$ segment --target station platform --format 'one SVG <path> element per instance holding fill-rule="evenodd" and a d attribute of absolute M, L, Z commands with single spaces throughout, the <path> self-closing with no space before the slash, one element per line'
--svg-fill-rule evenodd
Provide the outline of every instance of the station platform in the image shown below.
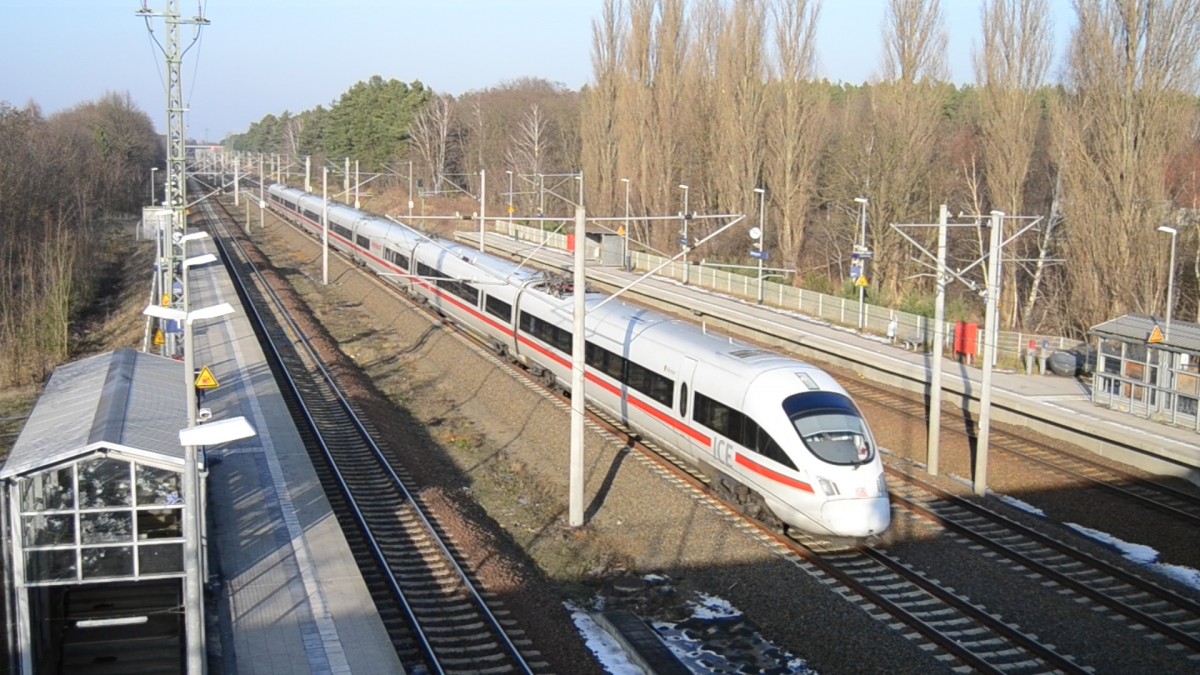
<path fill-rule="evenodd" d="M 190 269 L 190 305 L 196 309 L 227 301 L 237 309 L 234 315 L 218 320 L 196 322 L 193 335 L 196 369 L 207 365 L 220 387 L 206 393 L 200 405 L 211 410 L 213 421 L 244 415 L 257 432 L 256 437 L 207 450 L 209 576 L 218 611 L 210 614 L 207 628 L 211 671 L 231 673 L 400 673 L 404 672 L 321 486 L 226 270 L 217 263 Z M 188 255 L 217 251 L 209 239 L 190 244 Z"/>
<path fill-rule="evenodd" d="M 1024 427 L 1075 444 L 1102 456 L 1157 474 L 1176 476 L 1200 485 L 1200 433 L 1091 403 L 1091 379 L 1020 373 L 995 369 L 992 373 L 992 420 Z M 630 299 L 661 309 L 686 314 L 716 330 L 733 334 L 750 335 L 817 363 L 831 363 L 886 384 L 925 394 L 932 375 L 932 354 L 908 350 L 881 337 L 817 319 L 661 277 L 649 277 L 629 291 Z M 982 369 L 943 358 L 942 367 L 943 403 L 977 410 L 982 384 Z M 573 265 L 573 254 L 489 231 L 484 242 L 487 251 L 537 260 L 561 268 Z M 588 263 L 588 281 L 606 286 L 605 292 L 624 287 L 643 276 L 614 267 Z M 458 232 L 455 239 L 477 246 L 479 232 Z"/>

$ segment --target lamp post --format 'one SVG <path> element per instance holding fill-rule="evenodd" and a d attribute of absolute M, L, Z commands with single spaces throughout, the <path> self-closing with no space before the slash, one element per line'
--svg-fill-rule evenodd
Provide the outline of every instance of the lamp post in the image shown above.
<path fill-rule="evenodd" d="M 153 206 L 154 204 L 154 197 L 156 181 L 155 180 L 155 174 L 158 170 L 158 167 L 151 167 L 150 172 L 150 205 Z"/>
<path fill-rule="evenodd" d="M 1171 235 L 1170 266 L 1167 302 L 1165 316 L 1165 337 L 1169 340 L 1172 320 L 1173 300 L 1174 270 L 1175 264 L 1177 229 L 1169 226 L 1161 226 L 1157 228 L 1159 232 L 1163 232 Z"/>
<path fill-rule="evenodd" d="M 626 271 L 631 270 L 631 263 L 629 243 L 629 231 L 630 225 L 629 221 L 630 211 L 630 190 L 631 180 L 628 178 L 620 178 L 625 185 L 625 208 L 624 231 L 624 247 L 623 264 Z"/>
<path fill-rule="evenodd" d="M 485 213 L 486 203 L 486 169 L 480 169 L 480 178 L 479 217 L 479 248 L 480 252 L 485 252 L 485 229 L 486 217 Z"/>
<path fill-rule="evenodd" d="M 185 507 L 188 511 L 183 519 L 184 543 L 185 594 L 187 599 L 185 615 L 185 631 L 189 674 L 202 672 L 204 642 L 202 612 L 203 606 L 199 520 L 202 503 L 199 489 L 196 445 L 189 436 L 184 446 L 183 494 Z M 189 312 L 152 304 L 143 311 L 145 315 L 162 319 L 182 321 L 184 329 L 184 359 L 185 393 L 187 404 L 187 429 L 181 432 L 181 443 L 185 440 L 184 434 L 196 427 L 197 406 L 193 378 L 194 363 L 192 337 L 192 325 L 195 320 L 218 318 L 235 312 L 227 302 Z"/>
<path fill-rule="evenodd" d="M 510 235 L 512 235 L 513 223 L 513 216 L 515 212 L 514 201 L 514 172 L 511 170 L 506 170 L 509 180 L 508 204 L 508 208 Z"/>
<path fill-rule="evenodd" d="M 760 198 L 760 208 L 757 244 L 759 250 L 758 261 L 758 295 L 757 300 L 758 304 L 762 304 L 764 300 L 764 261 L 766 257 L 765 244 L 765 188 L 755 188 L 754 192 L 759 194 Z"/>
<path fill-rule="evenodd" d="M 683 253 L 682 260 L 684 265 L 683 270 L 682 282 L 686 285 L 689 281 L 688 246 L 689 239 L 688 232 L 688 194 L 689 186 L 681 183 L 678 187 L 683 191 L 683 209 L 681 212 L 682 228 L 680 233 L 682 237 L 680 241 Z"/>
<path fill-rule="evenodd" d="M 864 197 L 858 197 L 853 200 L 860 205 L 860 247 L 859 251 L 860 255 L 860 280 L 856 281 L 858 286 L 859 294 L 858 328 L 861 332 L 864 326 L 865 285 L 862 281 L 866 279 L 866 255 L 867 250 L 866 241 L 866 208 L 868 203 L 868 199 Z"/>

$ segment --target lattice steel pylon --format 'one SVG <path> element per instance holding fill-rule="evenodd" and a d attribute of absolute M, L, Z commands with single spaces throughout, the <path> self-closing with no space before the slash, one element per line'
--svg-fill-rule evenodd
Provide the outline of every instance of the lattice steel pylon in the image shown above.
<path fill-rule="evenodd" d="M 167 27 L 167 43 L 159 45 L 165 56 L 167 67 L 167 205 L 172 211 L 171 241 L 177 242 L 186 230 L 186 212 L 187 208 L 186 187 L 187 182 L 185 112 L 181 70 L 183 52 L 179 38 L 179 26 L 185 24 L 201 26 L 208 25 L 209 21 L 201 15 L 186 20 L 180 17 L 179 0 L 167 0 L 167 9 L 160 13 L 149 9 L 144 0 L 142 7 L 135 13 L 146 21 L 148 30 L 154 33 L 149 23 L 152 18 L 162 17 Z M 173 295 L 175 269 L 180 265 L 180 253 L 176 244 L 168 248 L 167 259 L 160 272 L 161 290 L 164 296 Z M 173 298 L 169 304 L 175 307 L 178 303 Z M 169 350 L 174 353 L 173 343 Z"/>

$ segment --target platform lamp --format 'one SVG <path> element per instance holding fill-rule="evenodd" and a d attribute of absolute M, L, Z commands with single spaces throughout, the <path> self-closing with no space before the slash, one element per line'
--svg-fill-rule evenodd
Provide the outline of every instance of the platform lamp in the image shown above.
<path fill-rule="evenodd" d="M 240 417 L 206 425 L 200 428 L 196 426 L 197 406 L 193 380 L 194 366 L 192 335 L 192 324 L 197 320 L 219 318 L 234 313 L 233 307 L 226 302 L 187 312 L 182 310 L 151 304 L 144 311 L 145 315 L 161 319 L 181 321 L 184 327 L 184 357 L 185 395 L 187 402 L 187 428 L 180 431 L 180 441 L 184 448 L 184 461 L 183 482 L 185 507 L 191 511 L 183 518 L 185 586 L 188 609 L 195 610 L 185 612 L 188 673 L 203 673 L 204 639 L 201 612 L 203 604 L 199 518 L 202 501 L 200 495 L 197 462 L 197 446 L 218 444 L 253 436 L 255 431 L 244 418 Z"/>
<path fill-rule="evenodd" d="M 624 253 L 623 260 L 624 270 L 629 271 L 632 267 L 631 262 L 629 242 L 630 214 L 630 189 L 631 179 L 626 177 L 620 179 L 625 185 L 625 206 L 624 229 Z"/>
<path fill-rule="evenodd" d="M 681 236 L 681 245 L 683 253 L 682 259 L 683 265 L 683 272 L 682 283 L 686 285 L 689 281 L 688 252 L 688 244 L 689 240 L 688 227 L 688 198 L 689 186 L 685 184 L 681 184 L 677 186 L 683 191 L 682 197 L 683 207 L 681 214 L 682 225 Z"/>
<path fill-rule="evenodd" d="M 866 241 L 866 211 L 868 199 L 864 197 L 858 197 L 853 200 L 860 205 L 860 220 L 861 226 L 860 235 L 861 247 L 860 252 L 865 254 L 867 250 Z M 858 328 L 861 332 L 864 326 L 865 286 L 860 280 L 858 285 L 859 297 Z M 864 256 L 860 258 L 860 272 L 865 278 L 866 272 L 866 258 Z"/>
<path fill-rule="evenodd" d="M 759 216 L 759 224 L 757 236 L 752 235 L 758 245 L 758 289 L 757 300 L 758 304 L 762 304 L 764 300 L 764 261 L 766 257 L 765 226 L 765 200 L 766 188 L 754 188 L 753 192 L 758 194 L 760 203 Z"/>
<path fill-rule="evenodd" d="M 1156 230 L 1169 234 L 1171 238 L 1170 261 L 1168 292 L 1165 316 L 1165 337 L 1169 340 L 1172 320 L 1173 300 L 1174 272 L 1175 266 L 1177 229 L 1169 226 L 1159 226 Z"/>

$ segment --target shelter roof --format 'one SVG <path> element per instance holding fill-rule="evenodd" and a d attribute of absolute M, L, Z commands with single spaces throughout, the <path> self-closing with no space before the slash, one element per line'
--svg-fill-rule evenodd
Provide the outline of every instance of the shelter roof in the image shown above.
<path fill-rule="evenodd" d="M 1164 332 L 1164 340 L 1155 347 L 1172 351 L 1188 353 L 1200 353 L 1200 324 L 1172 320 L 1169 337 L 1165 335 L 1166 323 L 1154 316 L 1129 314 L 1094 326 L 1088 331 L 1089 335 L 1096 336 L 1105 339 L 1115 339 L 1124 342 L 1137 342 L 1146 343 L 1156 325 Z"/>
<path fill-rule="evenodd" d="M 61 366 L 54 371 L 0 473 L 1 480 L 65 462 L 102 449 L 182 466 L 184 450 L 179 441 L 179 431 L 186 426 L 186 405 L 183 364 L 172 359 L 129 349 L 122 349 Z"/>

